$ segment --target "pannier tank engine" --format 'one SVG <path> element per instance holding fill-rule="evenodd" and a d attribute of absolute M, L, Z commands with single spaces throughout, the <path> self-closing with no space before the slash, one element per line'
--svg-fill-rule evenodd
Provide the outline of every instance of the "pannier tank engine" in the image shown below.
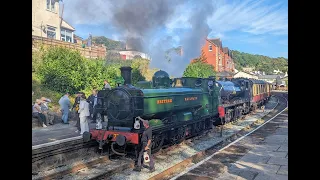
<path fill-rule="evenodd" d="M 149 87 L 145 88 L 139 88 L 131 85 L 131 67 L 121 67 L 121 74 L 125 81 L 123 85 L 110 90 L 103 90 L 98 92 L 98 103 L 96 107 L 97 113 L 97 121 L 98 123 L 104 120 L 109 122 L 103 122 L 102 125 L 90 130 L 90 133 L 84 133 L 83 137 L 86 142 L 92 139 L 98 140 L 100 149 L 106 144 L 109 152 L 110 148 L 114 154 L 125 155 L 125 149 L 127 145 L 134 145 L 135 149 L 139 147 L 141 138 L 144 128 L 142 124 L 136 117 L 139 116 L 144 119 L 148 120 L 153 129 L 152 145 L 151 149 L 154 151 L 160 148 L 165 143 L 175 143 L 190 136 L 196 135 L 206 129 L 212 128 L 212 114 L 218 118 L 217 101 L 217 97 L 213 87 L 216 84 L 214 78 L 177 78 L 172 81 L 167 73 L 161 70 L 155 73 Z M 146 84 L 145 80 L 139 84 Z"/>

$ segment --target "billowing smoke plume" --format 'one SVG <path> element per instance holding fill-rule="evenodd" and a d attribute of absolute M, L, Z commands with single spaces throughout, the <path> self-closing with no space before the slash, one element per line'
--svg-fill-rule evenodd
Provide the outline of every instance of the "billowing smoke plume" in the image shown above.
<path fill-rule="evenodd" d="M 186 67 L 192 59 L 199 57 L 201 53 L 201 47 L 203 46 L 208 35 L 211 31 L 207 23 L 207 19 L 209 15 L 213 14 L 213 5 L 211 0 L 195 1 L 197 0 L 109 0 L 111 1 L 97 0 L 88 1 L 80 0 L 69 0 L 69 2 L 75 9 L 68 14 L 73 18 L 77 17 L 78 25 L 85 21 L 87 22 L 94 21 L 101 22 L 105 21 L 101 27 L 116 32 L 120 35 L 122 40 L 126 41 L 126 48 L 139 51 L 149 54 L 152 59 L 151 64 L 152 67 L 161 69 L 168 72 L 171 76 L 181 76 Z M 181 10 L 186 3 L 190 3 L 188 21 L 190 28 L 176 35 L 179 40 L 178 44 L 174 38 L 163 33 L 156 33 L 164 30 L 166 26 L 170 21 L 178 19 L 182 15 L 175 12 Z M 175 53 L 171 53 L 171 61 L 166 60 L 166 53 L 168 49 L 181 45 L 184 53 L 181 57 Z M 111 33 L 105 35 L 110 37 Z"/>
<path fill-rule="evenodd" d="M 205 40 L 211 31 L 207 23 L 207 19 L 213 12 L 213 6 L 211 1 L 202 1 L 194 5 L 194 9 L 189 13 L 193 13 L 188 20 L 191 26 L 191 28 L 185 33 L 180 36 L 180 44 L 182 47 L 183 53 L 182 57 L 172 52 L 171 60 L 170 62 L 166 61 L 163 54 L 165 54 L 165 50 L 170 47 L 170 42 L 173 40 L 167 37 L 166 40 L 158 42 L 155 47 L 154 51 L 150 51 L 151 53 L 152 61 L 151 65 L 154 67 L 160 68 L 166 71 L 171 75 L 177 77 L 182 76 L 183 72 L 192 59 L 199 57 L 201 53 L 201 47 L 205 44 Z"/>
<path fill-rule="evenodd" d="M 148 44 L 146 37 L 155 30 L 159 28 L 164 27 L 166 23 L 174 12 L 174 10 L 184 1 L 182 0 L 127 0 L 119 2 L 119 0 L 117 0 L 112 10 L 113 14 L 112 21 L 113 25 L 125 34 L 126 43 L 134 50 L 143 51 L 145 50 L 145 44 Z"/>

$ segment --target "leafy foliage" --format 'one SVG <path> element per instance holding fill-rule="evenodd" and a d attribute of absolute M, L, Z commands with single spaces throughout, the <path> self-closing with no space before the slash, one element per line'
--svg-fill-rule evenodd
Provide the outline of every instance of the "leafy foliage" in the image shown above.
<path fill-rule="evenodd" d="M 41 53 L 37 52 L 32 52 L 32 72 L 36 72 L 38 69 L 38 67 L 41 62 Z"/>
<path fill-rule="evenodd" d="M 67 49 L 60 47 L 49 48 L 43 55 L 42 58 L 42 62 L 39 66 L 39 70 L 37 73 L 40 77 L 43 84 L 48 87 L 52 90 L 63 93 L 67 91 L 72 93 L 85 88 L 85 83 L 82 83 L 85 81 L 86 73 L 85 59 L 81 56 L 79 52 L 72 50 Z"/>
<path fill-rule="evenodd" d="M 211 65 L 206 63 L 204 58 L 202 58 L 200 57 L 189 64 L 183 74 L 184 77 L 198 77 L 207 78 L 210 76 L 215 76 L 215 74 L 214 67 Z"/>
<path fill-rule="evenodd" d="M 136 84 L 139 81 L 144 81 L 146 80 L 145 76 L 147 73 L 149 65 L 149 60 L 143 59 L 134 59 L 136 60 L 132 60 L 132 62 L 131 67 L 133 68 L 132 71 L 132 84 Z"/>
<path fill-rule="evenodd" d="M 283 72 L 287 72 L 288 70 L 288 59 L 282 57 L 274 58 L 266 57 L 268 56 L 256 55 L 250 54 L 237 51 L 232 51 L 234 59 L 235 64 L 235 68 L 241 71 L 243 67 L 253 67 L 255 70 L 262 71 L 266 72 L 268 74 L 272 74 L 274 69 L 275 70 L 279 70 L 278 69 Z"/>
<path fill-rule="evenodd" d="M 35 52 L 34 56 L 33 65 L 37 71 L 35 71 L 35 75 L 40 79 L 42 85 L 50 90 L 61 93 L 69 92 L 74 93 L 77 91 L 83 91 L 87 94 L 90 93 L 93 88 L 101 89 L 103 86 L 103 82 L 106 78 L 111 86 L 111 87 L 115 87 L 119 81 L 119 77 L 121 77 L 120 66 L 132 66 L 132 81 L 133 85 L 139 81 L 145 80 L 145 76 L 147 72 L 149 64 L 149 60 L 141 59 L 136 59 L 131 61 L 115 60 L 111 62 L 100 59 L 94 60 L 83 58 L 80 53 L 80 52 L 61 47 L 52 47 L 48 49 L 40 52 Z"/>
<path fill-rule="evenodd" d="M 115 41 L 111 39 L 107 38 L 103 36 L 96 36 L 98 37 L 93 37 L 92 40 L 94 43 L 99 44 L 104 44 L 108 50 L 120 50 L 124 49 L 124 44 L 120 41 Z"/>
<path fill-rule="evenodd" d="M 120 76 L 120 69 L 119 71 L 120 65 L 106 66 L 104 60 L 99 60 L 91 61 L 93 60 L 88 60 L 85 62 L 87 67 L 86 72 L 86 77 L 85 86 L 87 90 L 91 90 L 95 88 L 99 89 L 103 87 L 103 83 L 105 79 L 108 80 L 109 84 L 113 87 L 117 86 L 116 85 L 116 80 L 115 80 L 117 76 Z"/>

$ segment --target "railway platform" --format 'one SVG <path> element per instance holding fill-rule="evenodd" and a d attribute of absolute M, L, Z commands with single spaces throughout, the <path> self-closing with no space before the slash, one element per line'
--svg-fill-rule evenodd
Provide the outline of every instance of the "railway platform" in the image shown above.
<path fill-rule="evenodd" d="M 284 180 L 288 179 L 288 111 L 286 110 L 260 128 L 244 137 L 244 138 L 207 158 L 200 162 L 192 166 L 185 171 L 174 177 L 170 180 L 182 180 L 200 179 L 205 180 L 209 179 L 230 180 L 234 179 L 235 180 L 245 179 L 250 180 L 277 180 L 275 179 Z"/>
<path fill-rule="evenodd" d="M 57 142 L 68 139 L 79 139 L 83 137 L 80 134 L 80 132 L 76 132 L 77 128 L 75 127 L 76 123 L 76 121 L 69 121 L 70 124 L 57 123 L 53 125 L 48 126 L 45 128 L 40 128 L 32 129 L 32 146 L 37 146 L 42 144 L 46 144 L 50 143 Z M 91 120 L 89 120 L 89 127 L 90 129 L 95 128 L 96 123 L 91 123 L 90 124 Z"/>

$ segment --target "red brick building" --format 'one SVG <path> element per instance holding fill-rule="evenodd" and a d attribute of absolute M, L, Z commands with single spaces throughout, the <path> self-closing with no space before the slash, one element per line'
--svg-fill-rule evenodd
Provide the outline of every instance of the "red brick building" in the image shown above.
<path fill-rule="evenodd" d="M 224 70 L 230 72 L 234 72 L 235 67 L 234 66 L 234 62 L 232 56 L 232 54 L 231 49 L 230 51 L 228 47 L 223 47 L 223 51 L 224 55 L 223 64 Z"/>
<path fill-rule="evenodd" d="M 203 53 L 208 63 L 214 66 L 214 70 L 217 72 L 221 72 L 225 71 L 230 72 L 234 72 L 234 64 L 232 56 L 232 52 L 226 47 L 222 47 L 222 43 L 219 37 L 215 39 L 206 39 L 206 43 L 205 44 L 202 48 Z"/>

